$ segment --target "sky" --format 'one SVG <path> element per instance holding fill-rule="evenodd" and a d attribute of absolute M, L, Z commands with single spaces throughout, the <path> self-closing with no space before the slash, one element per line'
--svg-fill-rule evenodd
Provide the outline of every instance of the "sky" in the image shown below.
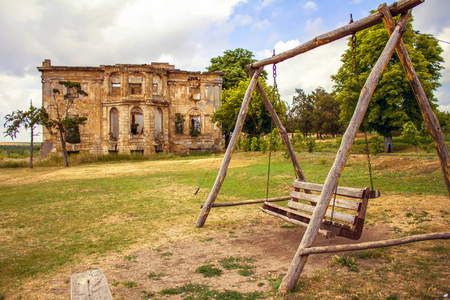
<path fill-rule="evenodd" d="M 191 71 L 206 71 L 211 58 L 223 55 L 223 51 L 243 48 L 252 51 L 258 60 L 271 56 L 274 48 L 277 54 L 306 42 L 317 36 L 347 24 L 352 13 L 354 21 L 366 17 L 383 2 L 378 0 L 165 0 L 0 0 L 0 125 L 4 124 L 4 116 L 18 109 L 27 110 L 31 99 L 36 107 L 42 104 L 42 91 L 40 72 L 36 69 L 46 59 L 50 59 L 53 66 L 93 66 L 123 64 L 149 64 L 153 62 L 167 62 L 179 69 Z M 330 76 L 336 73 L 341 64 L 340 59 L 347 46 L 345 38 L 278 64 L 277 65 L 277 82 L 282 100 L 290 103 L 297 87 L 308 93 L 320 86 L 331 92 L 333 85 Z M 427 0 L 413 10 L 414 20 L 413 27 L 423 33 L 428 33 L 443 41 L 450 42 L 450 0 Z M 441 81 L 442 85 L 435 93 L 441 111 L 450 111 L 450 44 L 440 42 L 445 60 Z M 22 130 L 14 141 L 25 142 L 30 141 L 29 132 Z M 5 129 L 1 126 L 0 142 L 12 141 L 10 137 L 3 137 Z M 268 66 L 269 84 L 272 84 L 272 66 Z"/>

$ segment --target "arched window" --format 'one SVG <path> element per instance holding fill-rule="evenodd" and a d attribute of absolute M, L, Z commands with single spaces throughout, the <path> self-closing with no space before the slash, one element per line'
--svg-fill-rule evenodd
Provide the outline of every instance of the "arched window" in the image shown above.
<path fill-rule="evenodd" d="M 155 137 L 162 133 L 163 129 L 163 114 L 161 109 L 159 108 L 158 107 L 155 111 Z"/>
<path fill-rule="evenodd" d="M 118 109 L 114 107 L 110 111 L 110 133 L 109 133 L 111 141 L 112 140 L 117 140 L 119 133 L 119 114 Z"/>
<path fill-rule="evenodd" d="M 143 132 L 143 114 L 142 109 L 138 107 L 134 107 L 131 111 L 131 134 L 135 135 L 138 134 L 142 134 Z"/>

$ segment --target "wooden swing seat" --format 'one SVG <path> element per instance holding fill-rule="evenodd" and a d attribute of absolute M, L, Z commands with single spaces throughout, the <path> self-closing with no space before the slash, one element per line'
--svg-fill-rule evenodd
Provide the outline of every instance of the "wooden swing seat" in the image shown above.
<path fill-rule="evenodd" d="M 338 187 L 336 192 L 332 197 L 327 211 L 320 227 L 319 232 L 327 237 L 342 236 L 350 239 L 357 240 L 361 237 L 368 200 L 372 198 L 376 198 L 380 197 L 380 191 L 367 188 L 362 189 L 345 187 Z M 283 219 L 294 224 L 307 227 L 315 208 L 316 203 L 320 200 L 320 195 L 316 194 L 299 192 L 301 189 L 305 191 L 318 192 L 322 191 L 323 185 L 319 184 L 301 181 L 297 179 L 293 183 L 293 189 L 290 194 L 291 200 L 288 201 L 287 207 L 267 202 L 264 203 L 261 210 L 269 214 Z M 337 220 L 342 221 L 342 223 L 335 222 Z"/>

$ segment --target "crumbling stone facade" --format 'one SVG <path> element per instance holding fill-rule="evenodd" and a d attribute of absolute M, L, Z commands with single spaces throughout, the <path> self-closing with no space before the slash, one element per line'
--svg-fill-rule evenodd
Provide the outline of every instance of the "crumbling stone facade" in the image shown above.
<path fill-rule="evenodd" d="M 98 154 L 111 152 L 126 153 L 134 152 L 153 153 L 158 152 L 183 154 L 193 151 L 218 150 L 223 144 L 221 131 L 211 120 L 211 115 L 221 106 L 222 72 L 192 72 L 180 70 L 166 63 L 155 63 L 141 65 L 119 64 L 111 66 L 87 67 L 52 66 L 50 60 L 45 60 L 39 70 L 42 74 L 42 104 L 45 109 L 54 102 L 53 89 L 57 88 L 63 92 L 56 99 L 60 113 L 64 113 L 64 100 L 62 95 L 66 93 L 59 81 L 81 82 L 82 89 L 89 95 L 75 100 L 68 112 L 68 116 L 87 117 L 85 125 L 79 125 L 79 139 L 66 144 L 69 152 L 86 152 Z M 44 128 L 42 152 L 45 156 L 49 152 L 62 152 L 58 135 L 52 135 Z M 55 112 L 48 110 L 50 114 Z"/>

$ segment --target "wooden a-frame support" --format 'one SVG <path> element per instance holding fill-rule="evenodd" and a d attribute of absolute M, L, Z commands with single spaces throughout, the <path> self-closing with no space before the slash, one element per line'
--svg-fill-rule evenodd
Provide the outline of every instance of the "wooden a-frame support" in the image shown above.
<path fill-rule="evenodd" d="M 232 138 L 229 144 L 213 187 L 198 217 L 196 225 L 199 228 L 203 226 L 224 181 L 229 164 L 244 123 L 252 93 L 256 87 L 263 98 L 287 148 L 296 173 L 300 180 L 306 181 L 286 132 L 261 85 L 258 81 L 262 68 L 266 65 L 277 63 L 372 26 L 384 21 L 390 38 L 361 91 L 359 99 L 352 118 L 344 135 L 332 167 L 329 172 L 313 214 L 296 253 L 280 286 L 279 292 L 287 292 L 292 290 L 297 282 L 308 258 L 308 252 L 317 235 L 328 205 L 341 173 L 345 165 L 358 130 L 366 113 L 370 99 L 385 67 L 396 50 L 404 68 L 405 72 L 419 104 L 426 126 L 432 137 L 436 147 L 444 176 L 444 180 L 450 198 L 450 158 L 438 120 L 434 114 L 413 66 L 410 58 L 402 39 L 402 34 L 410 17 L 412 8 L 424 2 L 424 0 L 401 0 L 389 6 L 381 5 L 376 13 L 316 38 L 308 42 L 290 50 L 266 59 L 255 62 L 247 67 L 252 78 L 243 100 Z M 397 25 L 392 16 L 402 14 Z"/>

